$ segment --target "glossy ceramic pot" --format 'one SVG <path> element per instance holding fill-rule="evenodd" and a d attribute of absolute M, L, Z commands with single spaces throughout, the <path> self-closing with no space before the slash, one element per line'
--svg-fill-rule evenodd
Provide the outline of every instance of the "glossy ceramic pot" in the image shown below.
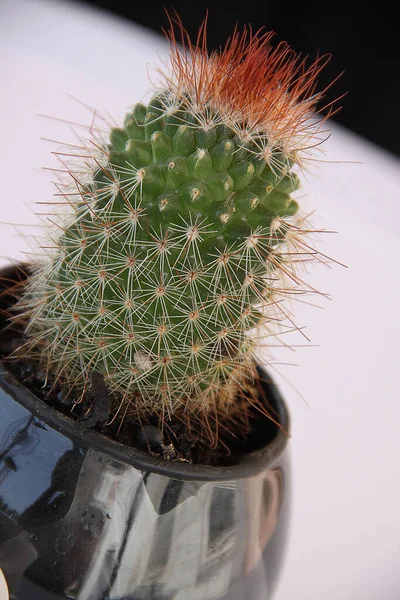
<path fill-rule="evenodd" d="M 112 441 L 82 426 L 47 406 L 16 380 L 4 366 L 0 364 L 0 564 L 9 588 L 10 597 L 16 600 L 267 600 L 273 593 L 284 555 L 289 501 L 288 413 L 282 398 L 265 371 L 260 370 L 265 397 L 282 429 L 265 418 L 250 438 L 248 446 L 238 465 L 221 467 L 195 466 L 182 462 L 162 460 Z"/>
<path fill-rule="evenodd" d="M 0 412 L 0 564 L 9 587 L 11 597 L 20 600 L 74 599 L 78 600 L 218 600 L 267 599 L 272 592 L 281 564 L 287 516 L 284 508 L 288 501 L 288 460 L 286 447 L 287 435 L 277 428 L 268 445 L 247 454 L 238 466 L 217 468 L 161 461 L 142 452 L 124 447 L 82 427 L 46 406 L 20 385 L 1 367 Z M 269 400 L 273 404 L 283 426 L 287 427 L 287 414 L 283 403 L 272 384 L 265 384 Z"/>

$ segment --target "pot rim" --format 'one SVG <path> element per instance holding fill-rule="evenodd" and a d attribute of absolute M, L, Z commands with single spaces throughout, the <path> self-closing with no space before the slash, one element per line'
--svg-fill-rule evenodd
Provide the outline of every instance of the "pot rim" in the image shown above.
<path fill-rule="evenodd" d="M 143 450 L 120 443 L 96 431 L 88 429 L 78 422 L 45 403 L 16 378 L 7 368 L 5 363 L 0 360 L 0 386 L 16 401 L 55 430 L 75 441 L 85 442 L 90 447 L 94 447 L 114 458 L 129 464 L 142 471 L 149 471 L 180 480 L 207 481 L 226 481 L 249 478 L 273 466 L 281 456 L 286 448 L 290 434 L 290 420 L 288 410 L 278 388 L 264 367 L 258 366 L 259 379 L 269 404 L 274 408 L 274 415 L 280 426 L 276 426 L 276 432 L 272 440 L 260 448 L 241 454 L 239 464 L 215 466 L 188 463 L 183 461 L 169 460 L 156 457 Z M 5 287 L 18 271 L 18 265 L 0 269 L 0 282 Z"/>
<path fill-rule="evenodd" d="M 15 400 L 54 429 L 73 440 L 86 443 L 88 447 L 93 447 L 118 460 L 130 464 L 141 471 L 149 471 L 172 478 L 197 481 L 225 481 L 249 478 L 271 467 L 275 464 L 286 448 L 289 436 L 289 416 L 287 408 L 279 391 L 264 368 L 258 367 L 261 385 L 268 390 L 268 400 L 273 406 L 281 427 L 276 426 L 276 434 L 268 444 L 260 448 L 241 455 L 239 465 L 215 466 L 194 464 L 172 460 L 161 459 L 139 449 L 125 445 L 109 438 L 99 432 L 87 429 L 81 424 L 48 405 L 14 377 L 4 364 L 0 362 L 0 386 Z"/>

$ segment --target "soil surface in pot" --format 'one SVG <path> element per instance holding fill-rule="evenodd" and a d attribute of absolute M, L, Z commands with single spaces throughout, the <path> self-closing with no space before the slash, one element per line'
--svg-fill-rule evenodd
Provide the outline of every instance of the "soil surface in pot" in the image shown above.
<path fill-rule="evenodd" d="M 228 430 L 229 424 L 219 423 L 217 442 L 212 444 L 209 437 L 194 427 L 189 428 L 186 421 L 177 417 L 165 420 L 161 429 L 157 416 L 151 416 L 140 422 L 132 416 L 112 420 L 111 408 L 116 399 L 111 399 L 103 379 L 99 373 L 93 372 L 90 377 L 90 386 L 78 403 L 78 396 L 69 390 L 64 389 L 35 359 L 28 357 L 15 357 L 14 352 L 25 343 L 23 332 L 17 325 L 9 326 L 10 307 L 16 302 L 16 293 L 10 293 L 13 286 L 9 278 L 3 276 L 0 280 L 0 359 L 15 378 L 49 406 L 87 427 L 96 431 L 120 443 L 142 450 L 148 451 L 151 455 L 170 460 L 176 460 L 197 464 L 218 466 L 238 464 L 242 455 L 254 449 L 253 437 L 255 431 L 259 447 L 260 428 L 263 432 L 263 445 L 275 436 L 278 426 L 244 398 L 238 398 L 238 402 L 246 407 L 241 411 L 242 435 Z M 268 403 L 267 398 L 263 402 L 265 408 Z"/>

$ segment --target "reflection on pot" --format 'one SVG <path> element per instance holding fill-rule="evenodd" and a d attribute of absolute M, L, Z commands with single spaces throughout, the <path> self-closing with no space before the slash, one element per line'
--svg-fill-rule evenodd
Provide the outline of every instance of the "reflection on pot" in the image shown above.
<path fill-rule="evenodd" d="M 39 441 L 39 437 L 34 426 L 35 420 L 33 415 L 12 423 L 6 429 L 0 444 L 0 485 L 5 479 L 10 471 L 17 471 L 17 466 L 14 457 L 21 456 L 26 456 L 35 448 Z"/>
<path fill-rule="evenodd" d="M 70 438 L 33 415 L 3 390 L 0 394 L 0 438 L 2 442 L 0 494 L 0 563 L 9 584 L 11 597 L 20 600 L 70 599 L 85 600 L 259 600 L 270 597 L 279 571 L 287 520 L 281 504 L 287 505 L 287 453 L 282 456 L 268 469 L 252 477 L 222 482 L 177 479 L 138 468 L 80 440 Z"/>

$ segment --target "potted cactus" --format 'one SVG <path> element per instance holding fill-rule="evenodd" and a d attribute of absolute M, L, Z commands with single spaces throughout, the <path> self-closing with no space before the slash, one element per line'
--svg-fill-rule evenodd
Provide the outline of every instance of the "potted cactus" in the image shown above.
<path fill-rule="evenodd" d="M 309 245 L 310 228 L 292 195 L 299 187 L 298 167 L 304 166 L 324 122 L 311 113 L 322 96 L 314 90 L 324 59 L 308 66 L 283 43 L 273 49 L 270 34 L 235 31 L 223 50 L 208 54 L 204 24 L 194 46 L 177 18 L 170 31 L 171 63 L 147 104 L 135 103 L 121 127 L 111 127 L 106 140 L 91 129 L 91 138 L 65 154 L 74 155 L 59 193 L 68 210 L 54 218 L 45 257 L 34 263 L 3 272 L 3 318 L 0 411 L 0 564 L 15 600 L 41 598 L 168 600 L 207 600 L 269 597 L 273 590 L 282 554 L 288 497 L 288 412 L 259 355 L 260 341 L 290 318 L 285 299 L 308 290 L 300 275 L 304 262 L 319 256 Z M 176 28 L 183 44 L 177 44 Z"/>

